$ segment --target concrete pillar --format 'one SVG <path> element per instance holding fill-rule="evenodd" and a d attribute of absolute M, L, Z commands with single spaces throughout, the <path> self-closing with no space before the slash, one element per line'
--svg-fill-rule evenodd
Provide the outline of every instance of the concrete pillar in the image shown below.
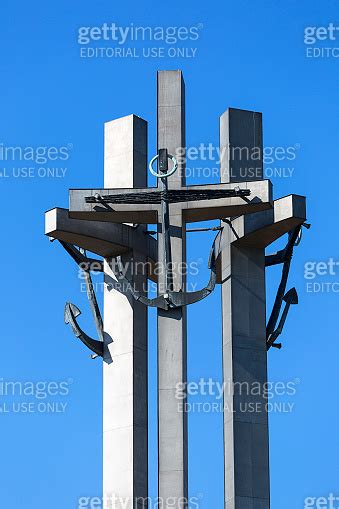
<path fill-rule="evenodd" d="M 176 397 L 176 389 L 179 384 L 186 383 L 187 369 L 186 308 L 180 308 L 168 311 L 158 310 L 158 410 L 159 462 L 159 495 L 165 509 L 169 500 L 172 508 L 185 508 L 184 502 L 187 498 L 187 421 L 185 412 L 180 412 L 178 406 L 180 402 Z M 184 82 L 180 71 L 160 71 L 158 75 L 158 149 L 167 147 L 169 154 L 175 155 L 179 153 L 180 148 L 185 147 L 185 103 Z M 185 275 L 179 273 L 180 264 L 186 261 L 185 236 L 185 227 L 182 221 L 182 213 L 175 214 L 174 207 L 170 207 L 170 218 L 172 259 L 174 270 L 174 290 L 185 290 Z M 177 172 L 169 178 L 169 188 L 180 188 L 185 182 L 184 163 L 181 163 Z M 162 260 L 162 233 L 159 225 L 158 241 L 159 249 L 159 260 Z M 159 278 L 160 292 L 164 291 L 164 273 Z"/>
<path fill-rule="evenodd" d="M 223 232 L 225 248 L 222 253 L 222 300 L 223 370 L 224 383 L 226 387 L 224 403 L 225 493 L 225 509 L 269 509 L 269 452 L 268 419 L 263 392 L 264 385 L 267 381 L 267 370 L 265 296 L 265 253 L 263 248 L 246 248 L 237 246 L 233 232 L 226 224 Z M 262 139 L 261 114 L 239 110 L 229 110 L 221 116 L 220 127 L 220 144 L 221 150 L 227 145 L 252 148 L 256 145 L 262 155 Z M 262 168 L 262 156 L 256 162 L 247 157 L 241 158 L 224 157 L 221 166 L 221 182 L 235 182 L 245 180 L 252 180 L 250 172 L 252 167 Z M 262 389 L 258 395 L 258 386 Z"/>
<path fill-rule="evenodd" d="M 111 281 L 116 279 L 112 269 L 112 260 L 105 260 L 104 311 L 105 349 L 103 368 L 103 492 L 106 497 L 114 495 L 123 499 L 121 506 L 130 509 L 146 507 L 142 502 L 148 495 L 148 425 L 147 348 L 147 308 L 132 298 L 112 288 Z M 104 182 L 105 188 L 147 187 L 147 123 L 141 118 L 131 115 L 105 124 L 105 147 Z M 134 251 L 123 259 L 125 263 L 146 261 L 144 256 Z M 140 275 L 133 281 L 139 289 L 146 288 L 147 280 L 145 276 Z M 139 500 L 137 506 L 134 500 Z"/>
<path fill-rule="evenodd" d="M 262 114 L 258 112 L 230 108 L 220 117 L 220 137 L 221 171 L 221 182 L 237 182 L 259 180 L 263 180 L 263 162 L 262 151 L 263 147 L 262 134 Z"/>

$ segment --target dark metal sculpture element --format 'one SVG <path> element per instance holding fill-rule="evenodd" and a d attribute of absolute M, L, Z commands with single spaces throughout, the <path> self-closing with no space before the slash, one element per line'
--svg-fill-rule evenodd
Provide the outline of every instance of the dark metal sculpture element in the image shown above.
<path fill-rule="evenodd" d="M 155 298 L 151 299 L 134 289 L 133 283 L 124 273 L 121 257 L 117 257 L 117 261 L 119 273 L 119 277 L 128 288 L 134 299 L 137 300 L 150 307 L 155 307 L 166 310 L 170 308 L 174 308 L 189 305 L 199 301 L 205 298 L 212 293 L 216 285 L 217 276 L 216 269 L 216 261 L 221 251 L 221 237 L 219 233 L 214 240 L 209 259 L 208 267 L 210 270 L 210 278 L 208 284 L 203 289 L 192 292 L 178 292 L 168 289 L 166 293 Z M 169 273 L 167 281 L 171 281 Z"/>
<path fill-rule="evenodd" d="M 103 263 L 98 260 L 87 258 L 86 254 L 71 244 L 61 241 L 59 241 L 65 249 L 76 262 L 84 274 L 86 286 L 87 296 L 89 301 L 97 332 L 100 340 L 96 340 L 88 336 L 77 323 L 77 317 L 82 313 L 74 304 L 67 302 L 65 306 L 64 317 L 65 323 L 70 325 L 74 334 L 78 338 L 94 353 L 94 357 L 98 356 L 103 357 L 103 322 L 93 286 L 91 275 L 91 270 L 99 272 L 103 272 Z"/>
<path fill-rule="evenodd" d="M 217 276 L 216 271 L 216 261 L 221 250 L 220 235 L 218 234 L 213 244 L 209 260 L 210 278 L 208 284 L 202 289 L 194 292 L 174 291 L 173 286 L 173 276 L 171 268 L 171 244 L 169 214 L 169 204 L 180 201 L 193 200 L 201 200 L 230 197 L 233 196 L 248 196 L 251 191 L 241 189 L 222 191 L 182 191 L 178 190 L 172 191 L 168 189 L 168 157 L 173 158 L 168 155 L 167 149 L 160 149 L 158 154 L 159 166 L 159 174 L 162 190 L 149 193 L 143 193 L 142 201 L 136 203 L 154 203 L 154 199 L 161 201 L 161 222 L 163 249 L 163 258 L 162 262 L 165 273 L 165 293 L 155 298 L 151 299 L 134 289 L 133 283 L 124 273 L 121 257 L 117 257 L 118 269 L 120 278 L 127 286 L 134 299 L 139 301 L 148 306 L 160 308 L 166 310 L 189 305 L 197 302 L 207 297 L 215 288 Z M 129 200 L 131 196 L 135 197 L 136 193 L 129 193 L 121 195 L 111 195 L 108 197 L 101 197 L 99 198 L 107 203 L 131 203 Z M 89 197 L 85 200 L 93 202 L 93 199 Z M 124 197 L 121 201 L 120 197 Z"/>
<path fill-rule="evenodd" d="M 285 306 L 280 320 L 277 328 L 270 335 L 267 341 L 267 350 L 272 346 L 279 349 L 282 347 L 281 343 L 274 343 L 278 337 L 282 332 L 288 313 L 290 306 L 298 304 L 298 295 L 296 290 L 294 287 L 288 291 L 283 297 L 283 301 L 285 301 Z"/>
<path fill-rule="evenodd" d="M 281 279 L 271 314 L 267 326 L 266 334 L 267 344 L 267 351 L 272 347 L 280 349 L 282 347 L 281 343 L 274 343 L 282 331 L 287 317 L 290 306 L 298 303 L 298 296 L 295 288 L 291 289 L 285 294 L 294 247 L 298 246 L 300 242 L 302 226 L 310 229 L 310 224 L 304 223 L 304 225 L 296 227 L 288 233 L 288 241 L 284 249 L 279 251 L 275 254 L 266 256 L 265 263 L 266 267 L 283 263 L 283 267 Z M 284 300 L 286 303 L 280 320 L 277 329 L 276 327 Z"/>
<path fill-rule="evenodd" d="M 162 204 L 165 199 L 167 203 L 177 203 L 190 201 L 207 200 L 236 197 L 246 197 L 250 195 L 250 190 L 235 188 L 236 189 L 214 190 L 209 189 L 201 190 L 157 190 L 148 192 L 130 193 L 124 193 L 112 195 L 105 195 L 103 196 L 98 194 L 91 196 L 85 198 L 86 203 L 126 204 Z M 161 179 L 162 181 L 167 180 L 168 177 Z"/>

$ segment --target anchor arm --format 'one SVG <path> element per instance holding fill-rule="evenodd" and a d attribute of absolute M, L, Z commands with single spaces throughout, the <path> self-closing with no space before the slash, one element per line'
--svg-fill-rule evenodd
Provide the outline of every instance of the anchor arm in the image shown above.
<path fill-rule="evenodd" d="M 133 281 L 127 276 L 124 272 L 121 256 L 116 257 L 119 279 L 123 282 L 125 287 L 136 301 L 139 301 L 145 305 L 151 307 L 156 307 L 161 309 L 168 310 L 169 306 L 163 295 L 156 298 L 150 299 L 137 290 L 135 289 Z"/>
<path fill-rule="evenodd" d="M 169 292 L 169 299 L 172 305 L 171 307 L 179 307 L 189 305 L 198 302 L 202 300 L 211 294 L 214 290 L 216 285 L 217 279 L 217 272 L 216 261 L 221 251 L 221 231 L 219 231 L 214 240 L 210 253 L 208 266 L 210 270 L 210 278 L 208 283 L 203 289 L 193 292 Z"/>
<path fill-rule="evenodd" d="M 78 324 L 76 318 L 78 316 L 82 313 L 74 304 L 70 303 L 66 303 L 64 315 L 65 323 L 70 325 L 72 330 L 76 337 L 80 339 L 86 346 L 98 356 L 103 357 L 103 342 L 95 340 L 89 337 L 81 328 Z"/>
<path fill-rule="evenodd" d="M 213 243 L 209 259 L 210 278 L 208 284 L 203 289 L 193 292 L 181 292 L 169 291 L 166 298 L 162 295 L 152 299 L 147 298 L 134 288 L 134 284 L 123 271 L 123 267 L 121 257 L 117 257 L 117 263 L 119 274 L 119 278 L 126 284 L 129 291 L 135 300 L 139 301 L 148 306 L 155 307 L 166 310 L 170 308 L 175 308 L 189 305 L 204 299 L 212 293 L 215 288 L 217 279 L 216 261 L 221 251 L 221 232 L 219 231 Z"/>

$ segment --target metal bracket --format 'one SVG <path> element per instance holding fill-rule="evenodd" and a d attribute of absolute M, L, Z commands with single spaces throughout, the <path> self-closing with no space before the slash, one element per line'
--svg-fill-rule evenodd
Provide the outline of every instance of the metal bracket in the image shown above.
<path fill-rule="evenodd" d="M 58 241 L 76 262 L 83 273 L 85 278 L 87 295 L 98 335 L 100 339 L 99 341 L 93 339 L 86 334 L 77 323 L 77 317 L 82 313 L 73 303 L 66 302 L 64 316 L 65 323 L 70 325 L 74 334 L 78 338 L 95 354 L 93 358 L 97 356 L 103 357 L 103 322 L 93 286 L 91 275 L 91 270 L 98 272 L 103 272 L 103 261 L 93 259 L 87 257 L 84 251 L 78 249 L 73 245 L 62 241 Z"/>

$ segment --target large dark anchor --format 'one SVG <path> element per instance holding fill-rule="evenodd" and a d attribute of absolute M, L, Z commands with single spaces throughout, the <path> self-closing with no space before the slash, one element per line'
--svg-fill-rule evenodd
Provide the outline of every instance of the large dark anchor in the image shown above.
<path fill-rule="evenodd" d="M 146 203 L 161 203 L 161 221 L 163 250 L 163 265 L 165 273 L 165 293 L 155 298 L 150 299 L 134 288 L 134 284 L 124 272 L 122 258 L 117 256 L 117 263 L 120 280 L 126 285 L 134 299 L 148 306 L 166 310 L 189 305 L 198 302 L 210 295 L 215 288 L 217 279 L 216 262 L 221 250 L 221 237 L 219 233 L 214 240 L 209 259 L 210 278 L 207 285 L 203 289 L 193 292 L 173 291 L 173 274 L 171 268 L 171 243 L 169 213 L 170 203 L 176 203 L 191 200 L 202 200 L 238 196 L 248 196 L 251 191 L 238 189 L 230 190 L 201 190 L 193 191 L 168 189 L 168 177 L 177 170 L 177 162 L 173 156 L 168 155 L 167 149 L 160 149 L 158 155 L 150 161 L 150 170 L 157 178 L 161 179 L 162 187 L 161 191 L 156 191 L 143 195 L 131 193 L 101 197 L 86 197 L 86 202 L 98 201 L 106 203 L 127 203 L 131 202 Z M 159 174 L 153 170 L 152 165 L 157 158 L 159 162 Z M 168 158 L 173 160 L 173 169 L 168 170 Z"/>
<path fill-rule="evenodd" d="M 71 244 L 61 241 L 59 241 L 65 249 L 76 262 L 83 273 L 85 279 L 87 296 L 88 298 L 95 323 L 96 329 L 100 340 L 96 340 L 88 336 L 81 328 L 77 322 L 77 317 L 82 313 L 74 304 L 67 302 L 65 306 L 64 317 L 65 323 L 69 324 L 75 336 L 83 342 L 94 354 L 91 358 L 94 358 L 98 356 L 103 357 L 103 323 L 100 311 L 94 290 L 90 271 L 103 272 L 103 262 L 98 260 L 87 257 L 84 251 L 78 249 Z"/>
<path fill-rule="evenodd" d="M 166 293 L 155 298 L 151 299 L 147 297 L 135 289 L 133 283 L 124 272 L 121 257 L 117 257 L 117 261 L 119 277 L 127 287 L 134 299 L 150 307 L 155 307 L 166 310 L 189 305 L 199 301 L 205 298 L 212 293 L 215 288 L 217 279 L 216 262 L 221 250 L 221 238 L 218 232 L 213 244 L 209 258 L 208 266 L 210 270 L 210 278 L 207 285 L 203 289 L 192 292 L 177 292 L 170 289 L 172 287 L 168 285 L 172 274 L 168 270 L 167 277 L 167 289 Z"/>
<path fill-rule="evenodd" d="M 281 279 L 271 314 L 267 326 L 266 332 L 267 350 L 268 350 L 272 347 L 279 349 L 282 347 L 281 343 L 277 343 L 275 342 L 282 332 L 291 305 L 298 305 L 298 296 L 295 288 L 291 289 L 285 294 L 294 247 L 298 246 L 301 240 L 302 226 L 310 229 L 310 224 L 304 223 L 304 224 L 296 227 L 288 233 L 288 241 L 284 249 L 280 250 L 275 254 L 266 256 L 265 261 L 266 267 L 282 263 L 283 267 Z M 276 327 L 283 303 L 285 301 L 285 305 L 278 327 Z"/>

